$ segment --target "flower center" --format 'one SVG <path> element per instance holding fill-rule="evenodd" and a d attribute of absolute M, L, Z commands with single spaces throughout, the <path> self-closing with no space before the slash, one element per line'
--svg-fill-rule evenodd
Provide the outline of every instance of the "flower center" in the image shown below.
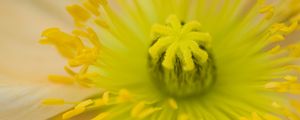
<path fill-rule="evenodd" d="M 157 86 L 160 89 L 173 96 L 179 97 L 188 96 L 201 93 L 213 84 L 215 79 L 215 70 L 213 58 L 210 52 L 211 44 L 211 37 L 209 33 L 201 32 L 201 24 L 196 21 L 192 21 L 185 23 L 180 21 L 175 15 L 171 15 L 166 21 L 165 25 L 154 24 L 151 33 L 151 38 L 153 41 L 149 49 L 149 63 L 150 73 L 153 81 Z"/>

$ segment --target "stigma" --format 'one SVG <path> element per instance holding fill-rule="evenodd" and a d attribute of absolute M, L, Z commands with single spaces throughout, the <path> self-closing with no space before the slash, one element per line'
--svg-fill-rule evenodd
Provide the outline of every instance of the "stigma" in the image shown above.
<path fill-rule="evenodd" d="M 165 25 L 158 24 L 154 24 L 151 31 L 151 36 L 152 42 L 148 52 L 149 54 L 149 62 L 150 74 L 153 80 L 158 86 L 158 88 L 162 89 L 168 94 L 179 97 L 202 93 L 203 91 L 211 86 L 215 79 L 215 68 L 213 58 L 211 51 L 211 42 L 212 38 L 210 34 L 202 31 L 201 24 L 197 21 L 190 21 L 185 23 L 180 20 L 174 15 L 170 15 L 167 19 Z"/>

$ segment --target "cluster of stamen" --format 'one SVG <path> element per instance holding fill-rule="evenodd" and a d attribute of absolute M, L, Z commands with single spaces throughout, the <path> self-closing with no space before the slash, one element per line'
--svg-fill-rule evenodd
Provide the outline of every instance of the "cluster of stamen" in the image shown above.
<path fill-rule="evenodd" d="M 171 108 L 173 110 L 177 110 L 178 108 L 177 102 L 173 99 L 172 98 L 168 99 L 164 105 L 160 105 L 162 104 L 158 101 L 154 101 L 144 100 L 137 101 L 132 93 L 126 89 L 122 89 L 118 92 L 114 92 L 110 91 L 104 92 L 102 96 L 85 100 L 80 102 L 74 102 L 66 101 L 62 99 L 57 99 L 49 98 L 51 99 L 46 99 L 42 101 L 44 105 L 61 105 L 70 104 L 75 105 L 75 107 L 62 114 L 62 119 L 64 120 L 76 117 L 77 116 L 91 110 L 103 108 L 112 108 L 115 106 L 126 104 L 126 105 L 131 106 L 130 115 L 131 119 L 144 119 L 154 114 L 159 112 L 167 107 Z M 107 110 L 102 112 L 93 118 L 92 120 L 100 120 L 113 119 L 114 114 L 116 114 L 116 111 Z M 182 113 L 178 115 L 178 120 L 187 120 L 188 116 L 188 115 Z"/>
<path fill-rule="evenodd" d="M 80 84 L 80 85 L 88 87 L 92 85 L 92 81 L 88 78 L 95 77 L 98 75 L 95 73 L 87 73 L 87 71 L 90 65 L 96 64 L 99 52 L 101 45 L 98 38 L 96 34 L 91 28 L 87 28 L 86 31 L 80 30 L 75 30 L 74 29 L 73 34 L 68 34 L 59 30 L 58 28 L 51 28 L 46 30 L 42 33 L 43 39 L 39 41 L 42 44 L 50 44 L 54 45 L 57 49 L 64 57 L 68 59 L 68 66 L 65 66 L 65 71 L 72 77 L 68 77 L 60 75 L 50 75 L 49 78 L 53 82 L 69 84 L 73 83 L 74 81 Z M 76 72 L 70 68 L 74 68 L 76 69 L 77 67 L 81 67 L 80 68 L 79 72 Z M 84 41 L 82 40 L 86 39 L 89 41 Z"/>
<path fill-rule="evenodd" d="M 88 99 L 81 102 L 69 102 L 62 99 L 47 99 L 43 100 L 43 104 L 48 105 L 59 105 L 70 104 L 74 104 L 77 106 L 61 115 L 63 120 L 72 118 L 78 115 L 88 111 L 88 110 L 92 110 L 98 108 L 108 107 L 113 105 L 126 103 L 132 100 L 132 95 L 129 91 L 125 89 L 122 89 L 118 92 L 105 92 L 101 97 L 97 98 Z M 108 111 L 101 113 L 92 119 L 93 120 L 100 120 L 107 119 L 111 113 Z"/>

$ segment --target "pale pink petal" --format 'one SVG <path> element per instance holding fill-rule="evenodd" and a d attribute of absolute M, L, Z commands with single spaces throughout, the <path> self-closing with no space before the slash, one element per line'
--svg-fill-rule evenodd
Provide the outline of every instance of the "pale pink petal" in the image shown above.
<path fill-rule="evenodd" d="M 53 84 L 47 81 L 47 74 L 63 74 L 63 67 L 65 62 L 52 46 L 44 46 L 37 43 L 40 38 L 40 34 L 43 29 L 56 26 L 68 30 L 72 30 L 72 24 L 71 17 L 68 16 L 64 9 L 66 1 L 48 0 L 2 0 L 0 6 L 0 85 L 0 120 L 42 120 L 56 115 L 70 108 L 72 106 L 45 106 L 41 104 L 41 100 L 47 98 L 60 98 L 72 101 L 79 101 L 99 91 L 94 89 L 87 89 L 76 86 L 66 86 Z"/>

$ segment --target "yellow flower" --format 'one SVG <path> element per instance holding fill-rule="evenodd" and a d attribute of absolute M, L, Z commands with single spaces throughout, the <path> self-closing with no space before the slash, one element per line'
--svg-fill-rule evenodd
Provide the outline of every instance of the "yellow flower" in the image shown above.
<path fill-rule="evenodd" d="M 64 68 L 71 76 L 52 75 L 48 78 L 54 82 L 71 84 L 75 83 L 88 87 L 102 88 L 106 90 L 102 95 L 100 93 L 86 100 L 79 103 L 72 109 L 57 117 L 65 120 L 92 111 L 98 111 L 98 115 L 93 116 L 92 120 L 114 119 L 112 120 L 129 119 L 162 120 L 230 120 L 234 119 L 247 120 L 278 120 L 282 119 L 299 120 L 300 103 L 297 98 L 300 92 L 300 85 L 298 79 L 300 67 L 297 63 L 300 52 L 300 43 L 294 42 L 289 45 L 281 44 L 285 41 L 289 40 L 288 36 L 299 29 L 300 11 L 299 0 L 275 0 L 268 2 L 261 0 L 254 1 L 238 0 L 148 0 L 118 0 L 114 1 L 96 0 L 83 0 L 82 3 L 68 6 L 67 10 L 74 19 L 76 27 L 71 33 L 67 33 L 57 28 L 49 28 L 42 33 L 43 38 L 39 43 L 46 44 L 52 44 L 69 62 Z M 43 103 L 50 105 L 67 104 L 71 102 L 56 98 L 58 99 L 45 99 Z"/>

